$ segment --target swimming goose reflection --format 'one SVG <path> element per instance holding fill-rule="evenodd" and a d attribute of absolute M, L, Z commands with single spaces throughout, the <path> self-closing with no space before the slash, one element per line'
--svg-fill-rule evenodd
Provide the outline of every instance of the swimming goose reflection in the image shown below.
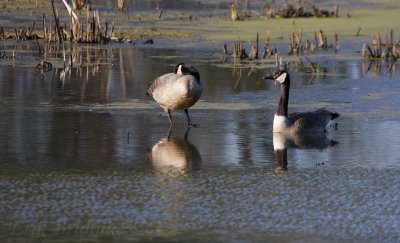
<path fill-rule="evenodd" d="M 148 157 L 151 161 L 154 168 L 158 171 L 172 173 L 186 173 L 184 172 L 200 169 L 202 161 L 201 155 L 197 148 L 193 144 L 189 142 L 188 138 L 190 126 L 186 131 L 186 132 L 183 138 L 171 137 L 171 130 L 169 130 L 168 135 L 163 138 L 148 151 Z"/>
<path fill-rule="evenodd" d="M 279 167 L 275 170 L 278 172 L 287 171 L 288 160 L 287 159 L 287 148 L 308 149 L 324 149 L 328 147 L 334 146 L 339 143 L 332 139 L 329 133 L 302 134 L 273 133 L 273 145 Z"/>

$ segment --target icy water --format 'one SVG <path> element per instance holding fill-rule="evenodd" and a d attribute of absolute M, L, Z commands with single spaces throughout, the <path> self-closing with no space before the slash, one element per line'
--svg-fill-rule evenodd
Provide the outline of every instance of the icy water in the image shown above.
<path fill-rule="evenodd" d="M 54 64 L 49 72 L 33 68 L 39 61 L 35 47 L 18 46 L 15 60 L 9 59 L 11 51 L 2 53 L 7 57 L 0 61 L 0 214 L 0 240 L 11 239 L 16 241 L 65 239 L 70 240 L 180 240 L 313 242 L 342 241 L 396 242 L 400 240 L 400 152 L 400 108 L 399 97 L 400 83 L 398 67 L 384 62 L 364 62 L 355 55 L 329 54 L 309 57 L 325 67 L 328 74 L 310 75 L 299 70 L 298 61 L 291 61 L 290 68 L 292 81 L 289 108 L 292 112 L 326 107 L 340 113 L 337 128 L 326 135 L 301 138 L 272 136 L 272 122 L 279 96 L 279 87 L 272 82 L 262 80 L 273 65 L 267 61 L 234 65 L 230 61 L 205 51 L 186 51 L 120 46 L 101 48 L 78 47 L 73 49 L 73 67 L 62 73 L 61 51 L 48 50 L 46 59 Z M 175 112 L 171 136 L 167 137 L 169 125 L 166 115 L 145 92 L 146 84 L 161 74 L 172 71 L 175 63 L 189 62 L 199 69 L 205 88 L 202 98 L 190 111 L 192 119 L 200 127 L 187 130 L 184 112 Z M 273 151 L 279 140 L 287 145 Z"/>

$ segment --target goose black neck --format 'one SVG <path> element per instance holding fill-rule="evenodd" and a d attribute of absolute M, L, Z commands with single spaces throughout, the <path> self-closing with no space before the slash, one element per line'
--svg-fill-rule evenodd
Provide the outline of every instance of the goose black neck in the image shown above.
<path fill-rule="evenodd" d="M 280 116 L 286 116 L 287 118 L 288 112 L 288 104 L 289 96 L 290 82 L 290 78 L 288 74 L 285 81 L 285 82 L 281 84 L 281 95 L 278 107 L 276 114 Z"/>
<path fill-rule="evenodd" d="M 197 80 L 198 83 L 200 83 L 200 76 L 199 72 L 194 72 L 192 73 L 191 73 Z"/>

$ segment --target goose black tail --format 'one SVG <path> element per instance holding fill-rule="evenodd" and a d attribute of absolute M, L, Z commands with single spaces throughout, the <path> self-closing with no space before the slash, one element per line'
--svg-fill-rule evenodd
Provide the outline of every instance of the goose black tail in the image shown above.
<path fill-rule="evenodd" d="M 147 86 L 146 91 L 146 95 L 152 95 L 154 88 L 152 85 L 154 83 L 149 83 Z"/>

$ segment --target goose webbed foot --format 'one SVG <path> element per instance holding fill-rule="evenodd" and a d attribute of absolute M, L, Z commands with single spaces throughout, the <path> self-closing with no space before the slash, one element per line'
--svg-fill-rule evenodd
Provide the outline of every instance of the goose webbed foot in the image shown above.
<path fill-rule="evenodd" d="M 192 123 L 190 118 L 189 116 L 188 109 L 186 109 L 184 110 L 187 117 L 188 123 L 188 127 L 192 127 L 197 128 L 199 127 L 199 124 L 194 124 Z"/>
<path fill-rule="evenodd" d="M 188 122 L 188 127 L 191 128 L 191 127 L 198 128 L 199 126 L 199 124 L 194 124 L 190 122 L 189 124 Z"/>

